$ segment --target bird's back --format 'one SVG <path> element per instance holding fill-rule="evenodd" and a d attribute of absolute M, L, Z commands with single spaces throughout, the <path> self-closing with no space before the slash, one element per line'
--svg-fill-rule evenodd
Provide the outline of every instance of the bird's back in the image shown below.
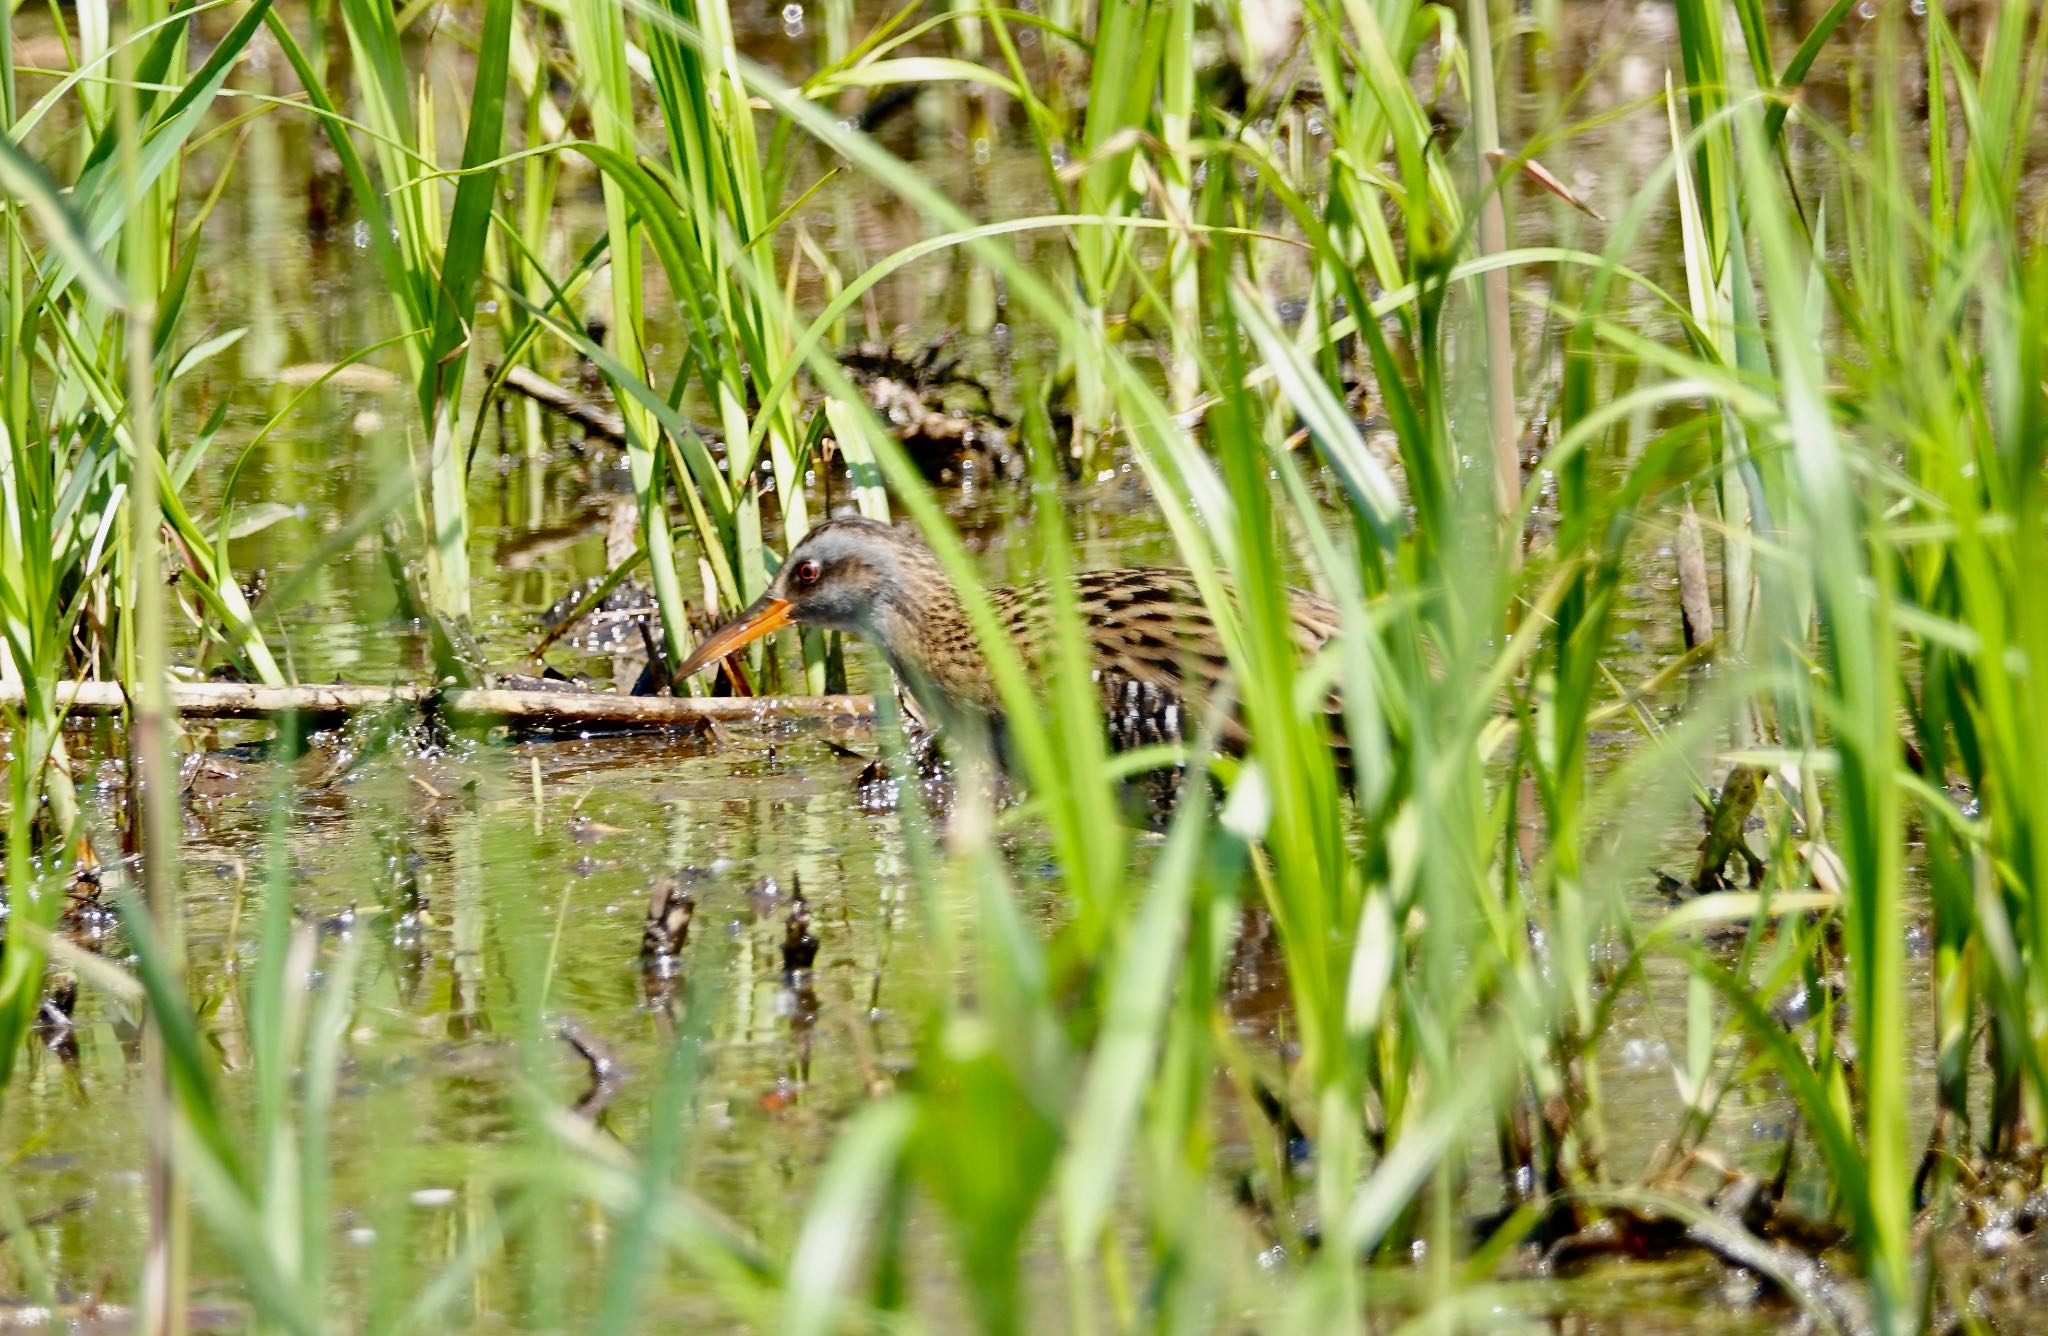
<path fill-rule="evenodd" d="M 1213 702 L 1223 705 L 1222 743 L 1231 750 L 1241 750 L 1246 739 L 1238 719 L 1229 658 L 1192 572 L 1177 568 L 1131 568 L 1082 572 L 1074 577 L 1075 596 L 1084 624 L 1112 750 L 1183 740 L 1199 730 L 1202 709 Z M 994 606 L 1029 661 L 1042 671 L 1051 661 L 1053 602 L 1044 582 L 992 590 Z M 1291 632 L 1297 651 L 1305 659 L 1335 635 L 1339 625 L 1335 607 L 1311 593 L 1289 590 Z"/>

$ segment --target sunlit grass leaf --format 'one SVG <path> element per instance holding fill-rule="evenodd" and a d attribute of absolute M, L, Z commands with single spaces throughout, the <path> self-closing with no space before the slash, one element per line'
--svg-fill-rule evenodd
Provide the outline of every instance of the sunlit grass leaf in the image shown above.
<path fill-rule="evenodd" d="M 1280 329 L 1259 294 L 1240 278 L 1230 289 L 1232 307 L 1290 403 L 1313 435 L 1382 544 L 1391 547 L 1402 512 L 1399 492 L 1387 471 L 1365 446 L 1357 427 L 1337 398 Z"/>
<path fill-rule="evenodd" d="M 836 1135 L 834 1148 L 819 1178 L 789 1263 L 790 1282 L 778 1329 L 795 1336 L 834 1331 L 852 1267 L 873 1237 L 873 1217 L 890 1180 L 900 1173 L 899 1158 L 916 1122 L 916 1110 L 908 1101 L 894 1100 L 874 1105 L 854 1115 Z"/>
<path fill-rule="evenodd" d="M 52 247 L 79 276 L 96 299 L 112 310 L 126 309 L 127 291 L 105 264 L 90 237 L 85 222 L 46 171 L 11 138 L 0 133 L 0 189 L 27 206 L 41 224 Z"/>

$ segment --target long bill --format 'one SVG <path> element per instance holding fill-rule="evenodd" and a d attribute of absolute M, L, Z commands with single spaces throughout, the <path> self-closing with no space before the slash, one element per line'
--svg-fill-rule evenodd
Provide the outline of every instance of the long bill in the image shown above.
<path fill-rule="evenodd" d="M 733 620 L 716 630 L 700 644 L 678 670 L 678 677 L 687 677 L 738 651 L 754 641 L 792 622 L 790 601 L 765 594 Z"/>

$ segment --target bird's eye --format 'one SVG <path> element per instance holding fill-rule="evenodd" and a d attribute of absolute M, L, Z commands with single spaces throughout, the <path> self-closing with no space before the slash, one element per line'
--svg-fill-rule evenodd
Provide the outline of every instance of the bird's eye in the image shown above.
<path fill-rule="evenodd" d="M 817 583 L 821 573 L 819 564 L 814 560 L 807 559 L 797 564 L 794 574 L 795 581 L 802 585 L 811 585 Z"/>

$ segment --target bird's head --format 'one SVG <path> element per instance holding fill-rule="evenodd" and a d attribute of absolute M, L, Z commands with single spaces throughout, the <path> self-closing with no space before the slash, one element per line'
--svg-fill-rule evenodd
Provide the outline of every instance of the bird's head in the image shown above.
<path fill-rule="evenodd" d="M 855 633 L 890 644 L 896 620 L 939 598 L 951 598 L 951 590 L 932 552 L 911 532 L 856 515 L 833 519 L 812 529 L 792 550 L 760 598 L 704 640 L 681 667 L 681 676 L 693 674 L 781 627 L 794 624 Z"/>

